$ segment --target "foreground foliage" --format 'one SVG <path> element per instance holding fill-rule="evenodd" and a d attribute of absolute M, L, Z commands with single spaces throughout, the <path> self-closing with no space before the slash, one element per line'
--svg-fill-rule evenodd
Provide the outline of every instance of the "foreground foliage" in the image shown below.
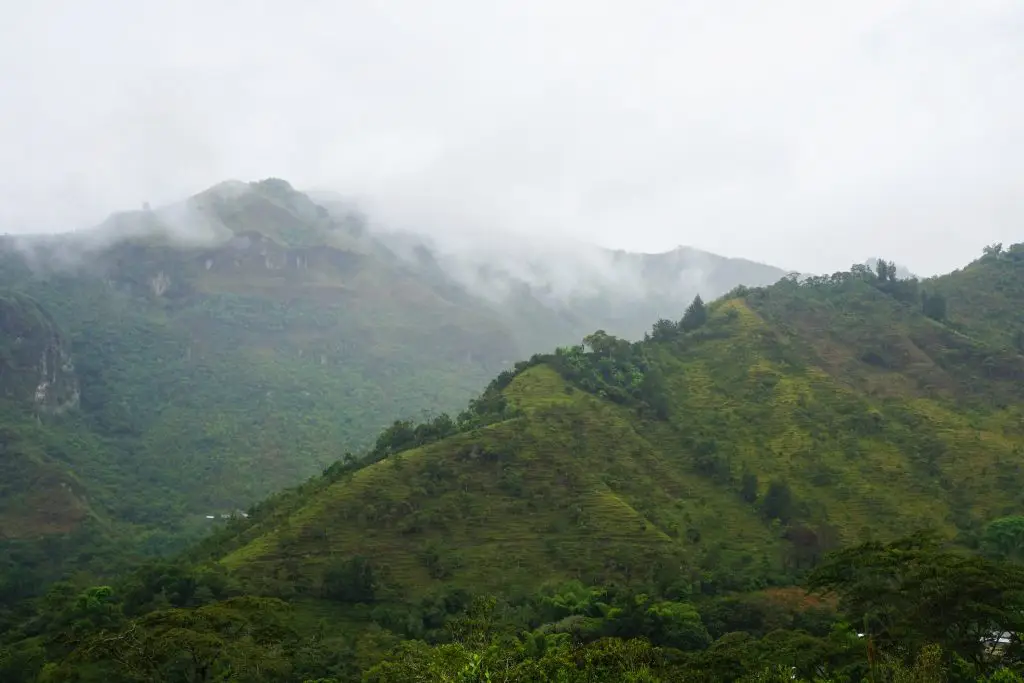
<path fill-rule="evenodd" d="M 1018 628 L 1024 608 L 1024 567 L 948 549 L 932 536 L 918 535 L 886 544 L 866 543 L 833 554 L 810 575 L 809 588 L 840 596 L 837 606 L 792 608 L 776 602 L 758 617 L 747 603 L 687 596 L 695 603 L 642 593 L 623 587 L 588 587 L 576 581 L 553 586 L 523 602 L 511 603 L 487 596 L 465 597 L 434 617 L 437 628 L 425 637 L 399 641 L 378 625 L 349 637 L 325 621 L 311 623 L 297 617 L 303 606 L 274 599 L 224 595 L 240 589 L 199 568 L 142 572 L 118 588 L 94 587 L 79 594 L 55 589 L 41 606 L 34 629 L 40 633 L 0 649 L 0 673 L 5 681 L 296 681 L 388 683 L 457 681 L 526 682 L 656 681 L 932 681 L 1019 681 L 1024 662 Z M 1005 646 L 996 646 L 989 637 L 992 632 L 1011 634 Z"/>

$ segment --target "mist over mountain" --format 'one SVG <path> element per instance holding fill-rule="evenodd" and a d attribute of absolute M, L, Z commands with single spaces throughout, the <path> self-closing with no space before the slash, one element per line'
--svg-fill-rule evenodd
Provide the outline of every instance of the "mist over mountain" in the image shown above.
<path fill-rule="evenodd" d="M 93 229 L 57 235 L 7 236 L 4 244 L 26 255 L 26 262 L 36 271 L 94 266 L 128 244 L 189 250 L 235 247 L 254 233 L 289 248 L 336 249 L 368 256 L 426 281 L 455 300 L 465 296 L 509 321 L 516 330 L 520 356 L 555 345 L 570 343 L 598 328 L 632 339 L 641 337 L 652 319 L 675 319 L 695 295 L 711 300 L 739 284 L 754 286 L 771 284 L 787 273 L 784 269 L 744 259 L 731 258 L 684 246 L 662 253 L 637 253 L 608 249 L 555 234 L 541 239 L 492 230 L 483 225 L 477 232 L 432 232 L 399 228 L 374 220 L 355 201 L 333 191 L 298 192 L 285 180 L 271 178 L 257 183 L 226 180 L 195 195 L 169 205 L 117 212 Z"/>
<path fill-rule="evenodd" d="M 390 424 L 360 459 L 347 457 L 225 522 L 175 562 L 148 565 L 96 599 L 125 613 L 62 649 L 59 593 L 41 601 L 38 632 L 56 641 L 45 653 L 69 671 L 85 660 L 103 674 L 132 676 L 155 660 L 170 671 L 193 643 L 225 643 L 206 657 L 226 669 L 244 670 L 255 658 L 280 665 L 258 681 L 323 680 L 399 683 L 448 679 L 518 681 L 868 681 L 868 677 L 820 678 L 816 671 L 869 671 L 868 636 L 897 654 L 905 643 L 938 641 L 945 650 L 975 655 L 974 672 L 1021 662 L 1016 653 L 985 659 L 987 633 L 1020 623 L 1024 519 L 1019 514 L 1024 446 L 1024 245 L 986 248 L 982 257 L 950 274 L 922 281 L 900 278 L 888 260 L 875 272 L 863 264 L 827 276 L 789 277 L 762 288 L 739 287 L 712 303 L 693 302 L 679 321 L 658 320 L 639 343 L 596 332 L 578 344 L 535 355 L 498 374 L 462 412 Z M 917 662 L 913 681 L 1019 682 L 1019 676 L 945 678 Z M 888 642 L 869 617 L 892 603 L 901 635 Z M 147 659 L 128 659 L 103 644 L 137 640 Z M 41 646 L 15 629 L 12 639 L 25 649 Z M 244 629 L 272 626 L 254 645 Z M 984 618 L 982 636 L 958 634 Z M 906 672 L 894 654 L 885 666 Z M 851 593 L 869 605 L 846 604 Z M 639 665 L 645 678 L 626 675 Z"/>
<path fill-rule="evenodd" d="M 598 328 L 632 339 L 640 338 L 653 319 L 677 319 L 690 300 L 698 294 L 707 299 L 718 297 L 740 283 L 756 286 L 772 284 L 787 273 L 784 269 L 744 259 L 727 257 L 684 246 L 662 253 L 638 253 L 608 249 L 556 234 L 542 238 L 521 236 L 492 230 L 483 225 L 477 232 L 420 231 L 398 228 L 369 220 L 365 224 L 374 238 L 425 275 L 449 281 L 511 314 L 535 315 L 539 309 L 552 316 L 568 331 L 560 338 L 551 339 L 559 344 Z M 319 191 L 308 194 L 337 215 L 360 215 L 357 202 L 334 192 Z"/>
<path fill-rule="evenodd" d="M 75 548 L 133 538 L 135 552 L 163 552 L 205 529 L 207 514 L 243 509 L 281 487 L 293 485 L 348 454 L 361 453 L 392 421 L 445 412 L 457 413 L 497 373 L 532 354 L 575 343 L 598 328 L 639 340 L 657 317 L 678 320 L 696 294 L 711 298 L 736 286 L 771 283 L 783 275 L 780 269 L 683 248 L 663 254 L 632 254 L 567 242 L 488 237 L 461 243 L 379 225 L 354 202 L 314 200 L 281 178 L 251 182 L 227 180 L 172 204 L 116 212 L 91 230 L 0 238 L 0 299 L 7 302 L 3 331 L 18 341 L 0 361 L 0 393 L 9 452 L 5 505 L 0 506 L 0 537 L 18 542 L 59 533 L 73 550 L 60 552 L 54 570 L 73 560 Z"/>
<path fill-rule="evenodd" d="M 1024 1 L 680 2 L 415 1 L 75 2 L 6 2 L 0 27 L 0 346 L 0 683 L 1024 683 L 1024 89 Z"/>
<path fill-rule="evenodd" d="M 654 638 L 661 647 L 728 647 L 736 601 L 752 609 L 787 592 L 832 549 L 930 524 L 963 547 L 981 546 L 992 528 L 1012 526 L 1020 485 L 1024 321 L 1020 314 L 1022 245 L 986 247 L 983 257 L 950 275 L 924 280 L 903 277 L 892 263 L 813 277 L 682 246 L 660 254 L 628 253 L 573 242 L 412 230 L 379 223 L 355 201 L 313 198 L 274 178 L 248 183 L 226 181 L 174 204 L 116 213 L 91 231 L 0 239 L 0 628 L 17 648 L 57 661 L 74 681 L 77 657 L 97 664 L 99 680 L 154 679 L 102 650 L 113 628 L 129 639 L 164 632 L 160 619 L 184 620 L 173 638 L 206 638 L 206 616 L 219 620 L 240 605 L 262 605 L 291 625 L 279 635 L 290 666 L 314 676 L 391 666 L 392 646 L 424 637 L 433 645 L 487 594 L 509 606 L 508 628 L 539 638 L 571 632 L 589 642 L 607 633 Z M 109 605 L 117 616 L 66 647 L 56 634 L 88 604 Z M 544 608 L 553 592 L 611 601 L 576 615 Z M 666 613 L 687 624 L 690 641 L 657 625 Z M 828 605 L 813 637 L 823 638 L 839 614 Z M 0 673 L 22 664 L 0 641 Z M 810 618 L 804 605 L 784 607 L 789 625 Z M 335 640 L 320 640 L 325 613 L 337 619 Z M 121 577 L 118 589 L 57 581 L 70 578 L 91 583 Z"/>

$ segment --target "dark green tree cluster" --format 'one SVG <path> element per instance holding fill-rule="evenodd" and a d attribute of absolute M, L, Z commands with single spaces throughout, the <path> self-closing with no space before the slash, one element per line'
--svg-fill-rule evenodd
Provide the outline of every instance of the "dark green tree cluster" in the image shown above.
<path fill-rule="evenodd" d="M 883 259 L 876 260 L 875 273 L 879 282 L 895 282 L 897 279 L 897 269 L 894 261 L 887 261 Z"/>
<path fill-rule="evenodd" d="M 922 311 L 927 317 L 940 322 L 945 320 L 947 313 L 946 298 L 940 293 L 930 293 L 922 291 L 921 297 L 922 301 Z"/>
<path fill-rule="evenodd" d="M 656 321 L 648 337 L 653 340 L 659 342 L 673 341 L 679 338 L 681 334 L 694 331 L 703 326 L 708 321 L 708 312 L 707 307 L 698 293 L 688 306 L 682 318 L 678 321 L 663 319 Z"/>
<path fill-rule="evenodd" d="M 620 681 L 795 681 L 802 682 L 902 681 L 1020 683 L 1024 660 L 1019 635 L 1024 629 L 1024 567 L 948 549 L 933 535 L 919 534 L 886 544 L 872 542 L 833 553 L 810 574 L 808 600 L 819 594 L 838 598 L 837 612 L 826 599 L 812 608 L 774 601 L 770 594 L 674 599 L 624 586 L 597 588 L 575 581 L 551 586 L 523 602 L 454 594 L 427 604 L 418 618 L 431 619 L 431 630 L 409 633 L 375 661 L 367 660 L 355 641 L 332 637 L 321 628 L 298 630 L 291 605 L 278 600 L 239 595 L 215 571 L 156 565 L 119 588 L 100 586 L 80 591 L 57 586 L 41 605 L 33 636 L 0 644 L 0 677 L 9 682 L 249 681 L 253 683 L 305 681 L 403 683 L 407 681 L 573 682 Z M 345 602 L 372 599 L 375 580 L 364 558 L 351 558 L 328 570 L 325 591 Z M 398 606 L 374 609 L 375 619 L 394 633 L 404 633 Z M 993 539 L 1007 534 L 1014 521 L 994 525 Z M 1014 549 L 1015 540 L 995 544 Z"/>
<path fill-rule="evenodd" d="M 343 603 L 370 603 L 374 600 L 378 584 L 371 563 L 366 557 L 356 556 L 344 560 L 332 562 L 325 572 L 322 584 L 322 593 L 323 597 Z"/>
<path fill-rule="evenodd" d="M 704 608 L 703 614 L 719 636 L 712 641 L 697 609 L 682 603 L 658 603 L 635 593 L 616 594 L 572 584 L 544 597 L 548 618 L 559 619 L 539 630 L 512 638 L 481 627 L 473 639 L 457 638 L 454 643 L 436 646 L 406 644 L 369 672 L 366 680 L 595 681 L 802 681 L 820 683 L 859 681 L 1001 681 L 1018 682 L 1024 662 L 1019 640 L 1024 602 L 1024 568 L 944 549 L 935 538 L 924 533 L 888 544 L 869 543 L 834 554 L 811 575 L 810 589 L 839 597 L 839 614 L 826 621 L 793 630 L 794 623 L 776 622 L 781 628 L 745 617 L 744 604 L 731 597 Z M 1005 647 L 992 639 L 995 632 L 1009 634 Z"/>

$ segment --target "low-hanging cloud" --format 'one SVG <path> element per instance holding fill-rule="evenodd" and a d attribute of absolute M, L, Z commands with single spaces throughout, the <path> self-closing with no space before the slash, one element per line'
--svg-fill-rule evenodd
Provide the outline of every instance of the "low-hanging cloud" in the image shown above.
<path fill-rule="evenodd" d="M 1024 5 L 1011 1 L 877 0 L 855 3 L 652 0 L 640 3 L 523 0 L 515 3 L 442 2 L 210 2 L 143 3 L 109 0 L 80 4 L 43 0 L 13 6 L 0 29 L 0 75 L 4 84 L 0 139 L 6 162 L 0 172 L 0 232 L 59 231 L 98 222 L 113 211 L 173 202 L 226 178 L 285 177 L 297 187 L 333 188 L 355 198 L 379 222 L 457 239 L 504 234 L 520 240 L 584 240 L 611 247 L 654 252 L 685 244 L 807 271 L 830 271 L 877 254 L 926 274 L 959 266 L 991 241 L 1013 241 L 1024 212 L 1018 180 L 1024 176 Z"/>
<path fill-rule="evenodd" d="M 146 204 L 142 209 L 116 212 L 107 217 L 102 223 L 84 230 L 59 231 L 52 233 L 9 234 L 0 238 L 0 249 L 17 251 L 23 258 L 26 265 L 36 273 L 77 270 L 94 266 L 96 257 L 112 246 L 132 242 L 151 244 L 170 244 L 177 248 L 198 249 L 217 246 L 231 239 L 233 233 L 219 218 L 216 211 L 202 202 L 202 197 L 216 194 L 227 197 L 250 191 L 246 184 L 235 181 L 228 181 L 209 189 L 200 196 L 153 208 Z"/>

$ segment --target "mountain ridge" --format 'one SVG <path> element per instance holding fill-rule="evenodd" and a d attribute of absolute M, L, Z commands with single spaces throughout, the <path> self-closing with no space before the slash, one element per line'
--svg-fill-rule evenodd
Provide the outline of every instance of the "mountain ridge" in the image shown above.
<path fill-rule="evenodd" d="M 835 546 L 899 535 L 901 529 L 934 526 L 968 544 L 985 522 L 1016 511 L 1024 457 L 1024 412 L 1021 407 L 1024 356 L 1004 352 L 923 313 L 921 287 L 941 289 L 942 281 L 903 281 L 862 268 L 808 280 L 788 279 L 765 289 L 740 288 L 705 308 L 695 304 L 681 322 L 658 322 L 645 342 L 631 344 L 598 332 L 576 347 L 537 357 L 493 381 L 481 401 L 500 406 L 487 421 L 431 440 L 400 424 L 380 438 L 371 465 L 335 468 L 300 494 L 286 494 L 204 548 L 228 568 L 288 596 L 314 595 L 332 557 L 362 556 L 379 568 L 386 595 L 414 598 L 448 587 L 530 593 L 547 581 L 577 579 L 597 585 L 629 578 L 662 581 L 665 567 L 687 565 L 690 580 L 722 588 L 727 574 L 734 588 L 779 584 Z M 405 449 L 381 448 L 403 432 Z"/>
<path fill-rule="evenodd" d="M 600 299 L 584 316 L 565 306 L 550 307 L 524 286 L 506 310 L 451 276 L 443 263 L 411 260 L 394 253 L 368 226 L 368 219 L 352 207 L 330 211 L 278 178 L 248 183 L 225 181 L 173 205 L 115 213 L 93 231 L 0 239 L 0 290 L 32 299 L 63 333 L 79 395 L 77 407 L 35 429 L 33 409 L 10 411 L 0 425 L 16 437 L 18 459 L 7 457 L 12 482 L 34 481 L 42 501 L 48 493 L 69 501 L 62 519 L 43 523 L 45 510 L 19 517 L 16 505 L 0 518 L 0 535 L 28 542 L 40 533 L 63 537 L 81 528 L 82 539 L 137 537 L 133 545 L 148 552 L 169 551 L 209 529 L 207 517 L 245 508 L 281 487 L 297 483 L 350 452 L 359 452 L 393 419 L 458 408 L 500 370 L 533 351 L 577 340 L 582 334 L 614 323 Z"/>
<path fill-rule="evenodd" d="M 100 680 L 117 672 L 145 679 L 144 670 L 178 671 L 194 643 L 215 643 L 204 660 L 238 673 L 263 660 L 268 681 L 329 676 L 337 680 L 429 680 L 443 672 L 470 679 L 485 670 L 502 680 L 550 680 L 550 671 L 592 681 L 606 667 L 621 674 L 645 660 L 647 679 L 746 680 L 770 664 L 783 680 L 820 677 L 824 665 L 865 674 L 866 647 L 884 636 L 848 598 L 900 603 L 895 616 L 914 629 L 892 646 L 917 637 L 921 647 L 957 624 L 1019 619 L 1000 605 L 1024 578 L 1005 558 L 1019 556 L 1024 518 L 1019 515 L 1024 474 L 1024 355 L 1007 341 L 1018 319 L 1018 288 L 972 291 L 988 282 L 1024 283 L 1023 245 L 980 258 L 959 271 L 930 280 L 901 279 L 887 261 L 825 276 L 789 276 L 767 287 L 738 287 L 708 304 L 696 296 L 680 318 L 659 318 L 640 341 L 628 342 L 599 329 L 577 343 L 540 354 L 500 372 L 462 412 L 391 423 L 361 459 L 350 454 L 295 488 L 285 489 L 226 523 L 175 561 L 146 565 L 112 587 L 57 585 L 38 609 L 9 616 L 9 662 L 31 672 L 47 661 L 72 678 L 86 661 Z M 938 641 L 986 665 L 973 635 L 970 641 Z M 141 661 L 108 649 L 110 643 L 129 643 L 146 657 Z M 948 605 L 979 594 L 984 600 L 949 617 Z M 70 640 L 54 635 L 69 624 L 84 630 Z M 803 596 L 808 581 L 835 596 Z M 989 301 L 995 312 L 964 305 L 960 299 Z M 15 652 L 33 653 L 39 664 L 21 663 Z M 989 325 L 997 317 L 1010 329 L 999 332 Z M 878 598 L 880 580 L 893 587 Z"/>

